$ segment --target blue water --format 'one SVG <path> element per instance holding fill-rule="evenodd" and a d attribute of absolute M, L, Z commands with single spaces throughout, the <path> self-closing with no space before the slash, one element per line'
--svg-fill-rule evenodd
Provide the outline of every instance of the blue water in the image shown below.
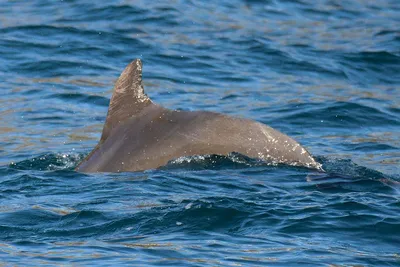
<path fill-rule="evenodd" d="M 212 1 L 45 1 L 4 1 L 0 2 L 0 236 L 0 266 L 77 265 L 116 266 L 400 266 L 400 2 L 396 0 L 368 1 L 363 0 L 279 1 L 236 0 Z M 228 157 L 210 156 L 178 159 L 159 169 L 133 173 L 85 174 L 74 172 L 74 168 L 91 150 L 99 140 L 114 82 L 127 64 L 135 58 L 141 58 L 144 65 L 144 84 L 147 94 L 156 102 L 171 109 L 216 111 L 263 122 L 295 138 L 313 154 L 326 170 L 325 174 L 302 168 L 269 165 L 234 154 Z"/>

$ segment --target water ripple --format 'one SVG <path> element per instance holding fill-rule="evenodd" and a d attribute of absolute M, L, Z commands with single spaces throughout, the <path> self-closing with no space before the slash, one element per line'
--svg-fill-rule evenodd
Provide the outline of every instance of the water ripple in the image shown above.
<path fill-rule="evenodd" d="M 344 2 L 333 0 L 316 2 L 241 0 L 212 2 L 208 1 L 107 1 L 28 1 L 4 1 L 0 6 L 0 75 L 2 91 L 0 104 L 0 261 L 12 265 L 35 266 L 41 265 L 152 266 L 158 265 L 183 266 L 264 266 L 268 265 L 397 266 L 399 262 L 400 208 L 400 71 L 399 2 L 389 0 L 377 2 L 359 0 Z M 305 146 L 323 166 L 325 172 L 261 162 L 233 153 L 227 156 L 205 155 L 175 159 L 160 169 L 141 172 L 112 174 L 107 173 L 85 174 L 75 172 L 74 168 L 99 141 L 114 82 L 127 63 L 134 58 L 142 58 L 145 91 L 154 101 L 166 107 L 182 110 L 209 110 L 252 119 L 265 123 L 293 137 Z"/>

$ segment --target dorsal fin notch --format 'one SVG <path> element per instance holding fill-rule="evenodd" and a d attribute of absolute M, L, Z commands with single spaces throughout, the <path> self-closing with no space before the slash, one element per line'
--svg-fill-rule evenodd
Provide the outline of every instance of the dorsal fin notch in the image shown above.
<path fill-rule="evenodd" d="M 140 59 L 136 59 L 131 62 L 124 70 L 116 82 L 113 90 L 113 94 L 110 101 L 109 107 L 100 142 L 105 141 L 111 131 L 117 124 L 121 123 L 130 118 L 135 116 L 141 112 L 144 108 L 152 103 L 148 96 L 145 94 L 142 82 L 142 63 Z"/>

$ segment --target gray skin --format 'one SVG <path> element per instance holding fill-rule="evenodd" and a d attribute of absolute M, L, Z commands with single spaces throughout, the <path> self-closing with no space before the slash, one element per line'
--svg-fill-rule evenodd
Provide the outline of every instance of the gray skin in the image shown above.
<path fill-rule="evenodd" d="M 138 59 L 129 64 L 116 82 L 100 141 L 90 154 L 77 166 L 76 170 L 82 172 L 112 172 L 135 171 L 158 168 L 177 158 L 198 155 L 226 155 L 235 152 L 251 157 L 274 163 L 282 163 L 311 168 L 320 169 L 320 164 L 316 162 L 306 149 L 290 137 L 266 125 L 247 119 L 237 118 L 213 112 L 199 111 L 184 111 L 170 110 L 153 103 L 145 93 L 142 84 L 142 62 Z"/>

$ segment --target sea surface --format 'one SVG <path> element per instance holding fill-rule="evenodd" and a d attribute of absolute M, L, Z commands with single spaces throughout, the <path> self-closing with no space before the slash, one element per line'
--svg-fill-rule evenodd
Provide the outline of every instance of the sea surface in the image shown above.
<path fill-rule="evenodd" d="M 0 266 L 400 266 L 400 1 L 334 0 L 307 1 L 303 0 L 141 1 L 37 0 L 0 1 Z M 234 153 L 228 156 L 207 155 L 176 159 L 159 169 L 130 173 L 110 173 L 86 174 L 75 172 L 74 168 L 96 145 L 100 137 L 114 83 L 126 65 L 135 58 L 142 58 L 145 91 L 155 102 L 172 109 L 214 111 L 255 120 L 269 125 L 293 137 L 308 149 L 324 167 L 325 173 L 303 168 L 263 163 Z"/>

